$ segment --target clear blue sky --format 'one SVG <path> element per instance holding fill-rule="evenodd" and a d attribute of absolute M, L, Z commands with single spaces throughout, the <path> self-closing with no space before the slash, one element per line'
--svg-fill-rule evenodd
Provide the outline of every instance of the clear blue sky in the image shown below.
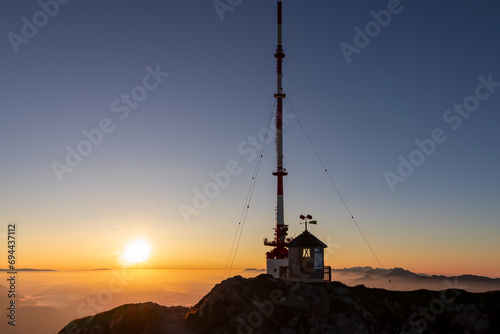
<path fill-rule="evenodd" d="M 54 244 L 75 246 L 66 252 L 80 256 L 83 263 L 111 265 L 113 255 L 121 246 L 120 241 L 144 233 L 164 256 L 158 259 L 157 265 L 175 266 L 183 261 L 197 267 L 207 261 L 192 249 L 205 249 L 213 267 L 224 267 L 256 161 L 238 152 L 238 146 L 267 126 L 275 92 L 276 0 L 244 0 L 219 16 L 211 1 L 75 1 L 46 8 L 53 15 L 38 14 L 42 9 L 36 1 L 8 2 L 1 3 L 1 22 L 0 185 L 0 223 L 18 222 L 25 265 L 71 267 Z M 471 273 L 500 276 L 499 254 L 500 218 L 499 200 L 500 86 L 479 87 L 478 76 L 500 83 L 498 1 L 400 1 L 284 1 L 284 88 L 310 137 L 384 267 L 400 266 L 417 271 Z M 301 232 L 297 216 L 309 212 L 321 223 L 312 231 L 330 245 L 329 262 L 333 266 L 377 265 L 331 186 L 295 119 L 285 129 L 285 217 L 293 235 Z M 265 249 L 261 238 L 272 237 L 275 201 L 274 156 L 273 143 L 266 150 L 237 258 L 237 265 L 264 267 Z M 241 171 L 186 224 L 178 205 L 193 206 L 194 188 L 201 189 L 211 181 L 209 173 L 225 170 L 228 161 L 237 161 Z M 399 155 L 408 160 L 417 147 L 414 141 L 428 139 L 437 127 L 445 138 L 405 180 L 390 187 L 384 174 L 398 175 Z M 54 162 L 66 165 L 67 145 L 74 150 L 85 137 L 81 131 L 96 129 L 104 119 L 108 131 L 71 172 L 56 176 Z M 361 43 L 355 27 L 372 29 L 369 45 L 363 45 L 347 60 L 340 45 Z M 466 118 L 448 109 L 466 100 L 474 111 Z M 392 10 L 390 22 L 376 25 L 372 11 L 388 10 Z M 132 93 L 141 100 L 132 108 L 119 99 Z M 147 89 L 143 79 L 153 71 L 169 72 L 146 80 Z M 39 25 L 37 33 L 28 27 L 35 20 Z M 91 244 L 98 243 L 99 253 Z"/>

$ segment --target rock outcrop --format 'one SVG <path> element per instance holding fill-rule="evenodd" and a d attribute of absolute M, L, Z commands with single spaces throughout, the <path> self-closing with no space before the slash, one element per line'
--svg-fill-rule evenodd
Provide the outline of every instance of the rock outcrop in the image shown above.
<path fill-rule="evenodd" d="M 194 333 L 186 326 L 185 320 L 185 316 L 189 309 L 185 307 L 169 307 L 161 306 L 151 302 L 138 304 L 129 304 L 121 306 L 106 312 L 100 313 L 94 316 L 87 317 L 73 321 L 64 327 L 58 334 L 151 334 L 155 333 L 190 334 Z"/>
<path fill-rule="evenodd" d="M 404 292 L 367 288 L 363 286 L 349 287 L 337 282 L 327 283 L 304 283 L 275 279 L 267 275 L 261 275 L 255 278 L 246 279 L 238 276 L 226 280 L 217 285 L 192 308 L 176 307 L 165 307 L 151 303 L 126 305 L 91 317 L 77 320 L 67 326 L 59 334 L 97 334 L 132 333 L 136 334 L 173 333 L 227 334 L 234 333 L 251 334 L 269 334 L 302 333 L 306 334 L 333 333 L 400 333 L 404 334 L 423 333 L 500 333 L 500 292 L 470 293 L 463 290 L 451 290 L 435 291 L 421 290 Z"/>

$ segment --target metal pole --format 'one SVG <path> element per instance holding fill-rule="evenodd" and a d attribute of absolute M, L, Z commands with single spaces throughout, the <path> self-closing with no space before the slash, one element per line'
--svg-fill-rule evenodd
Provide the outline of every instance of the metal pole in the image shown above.
<path fill-rule="evenodd" d="M 283 166 L 283 134 L 282 130 L 283 126 L 283 122 L 282 118 L 283 112 L 283 100 L 286 96 L 282 87 L 282 63 L 285 56 L 282 45 L 282 2 L 278 0 L 278 15 L 277 19 L 278 27 L 278 43 L 275 55 L 277 66 L 277 92 L 273 95 L 277 99 L 276 120 L 276 144 L 277 164 L 277 168 L 273 175 L 277 176 L 277 210 L 276 233 L 276 241 L 278 244 L 285 243 L 286 234 L 287 235 L 284 222 L 284 210 L 283 187 L 283 176 L 287 175 L 286 169 Z"/>
<path fill-rule="evenodd" d="M 273 175 L 277 176 L 277 205 L 275 238 L 272 242 L 265 240 L 264 244 L 268 246 L 274 246 L 273 250 L 266 254 L 268 259 L 288 259 L 288 251 L 286 247 L 286 239 L 288 227 L 284 222 L 283 182 L 283 176 L 287 175 L 286 169 L 283 166 L 283 135 L 282 131 L 283 125 L 283 100 L 286 96 L 282 87 L 282 63 L 285 56 L 282 45 L 282 2 L 278 0 L 278 14 L 277 18 L 278 28 L 278 42 L 275 55 L 277 72 L 277 90 L 274 96 L 277 100 L 276 115 L 275 124 L 276 122 L 276 144 L 277 166 L 276 171 L 273 172 Z"/>

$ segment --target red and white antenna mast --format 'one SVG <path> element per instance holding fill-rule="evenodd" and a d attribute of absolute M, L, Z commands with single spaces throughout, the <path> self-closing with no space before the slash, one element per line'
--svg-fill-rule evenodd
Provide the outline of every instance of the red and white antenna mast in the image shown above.
<path fill-rule="evenodd" d="M 282 87 L 282 63 L 285 56 L 282 45 L 282 1 L 278 1 L 278 14 L 277 18 L 278 28 L 278 34 L 277 38 L 278 42 L 275 56 L 277 64 L 277 92 L 273 95 L 277 99 L 276 118 L 276 141 L 277 169 L 273 173 L 277 178 L 277 205 L 276 224 L 275 239 L 271 241 L 264 240 L 265 245 L 276 247 L 271 251 L 267 253 L 267 259 L 288 259 L 288 251 L 286 247 L 285 249 L 288 226 L 284 224 L 283 180 L 283 176 L 287 175 L 286 169 L 283 166 L 283 116 L 283 100 L 286 96 Z"/>

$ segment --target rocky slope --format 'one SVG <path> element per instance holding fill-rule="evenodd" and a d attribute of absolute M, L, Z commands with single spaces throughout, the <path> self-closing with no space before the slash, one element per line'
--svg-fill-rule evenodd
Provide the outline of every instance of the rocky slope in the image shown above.
<path fill-rule="evenodd" d="M 185 307 L 169 307 L 161 306 L 151 302 L 138 304 L 129 304 L 121 306 L 106 312 L 100 313 L 94 316 L 87 317 L 73 321 L 67 325 L 58 334 L 136 334 L 169 333 L 190 334 L 194 333 L 186 325 L 185 320 L 185 316 L 189 309 Z"/>
<path fill-rule="evenodd" d="M 151 303 L 126 305 L 94 316 L 77 320 L 65 327 L 59 334 L 96 334 L 133 333 L 140 334 L 163 333 L 212 333 L 221 334 L 238 333 L 251 334 L 264 333 L 268 334 L 303 333 L 445 333 L 500 333 L 500 292 L 472 293 L 461 290 L 430 291 L 426 290 L 403 292 L 367 288 L 363 286 L 349 287 L 337 282 L 327 283 L 302 283 L 278 280 L 266 275 L 261 275 L 255 278 L 247 279 L 237 276 L 217 284 L 200 302 L 190 309 L 182 307 L 166 307 Z"/>

